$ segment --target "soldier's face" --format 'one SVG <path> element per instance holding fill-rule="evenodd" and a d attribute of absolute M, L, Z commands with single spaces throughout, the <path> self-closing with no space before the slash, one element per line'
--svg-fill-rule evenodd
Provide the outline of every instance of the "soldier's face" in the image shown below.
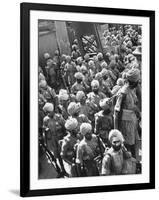
<path fill-rule="evenodd" d="M 98 92 L 99 88 L 98 85 L 93 85 L 92 88 L 93 93 L 94 92 Z"/>
<path fill-rule="evenodd" d="M 85 136 L 85 137 L 87 140 L 91 140 L 92 138 L 92 133 L 91 132 L 87 132 Z"/>
<path fill-rule="evenodd" d="M 82 79 L 77 79 L 77 83 L 81 83 L 82 81 Z"/>
<path fill-rule="evenodd" d="M 121 148 L 121 141 L 116 137 L 115 136 L 112 140 L 112 146 L 115 151 L 119 151 Z"/>

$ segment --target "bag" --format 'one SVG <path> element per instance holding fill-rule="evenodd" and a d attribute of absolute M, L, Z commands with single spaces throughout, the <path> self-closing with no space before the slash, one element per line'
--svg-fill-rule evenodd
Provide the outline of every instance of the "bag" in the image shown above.
<path fill-rule="evenodd" d="M 124 160 L 123 171 L 122 169 L 122 174 L 136 174 L 136 159 L 132 157 L 131 158 Z"/>
<path fill-rule="evenodd" d="M 136 118 L 136 116 L 134 112 L 135 111 L 124 109 L 122 111 L 122 120 L 125 121 L 134 121 Z"/>

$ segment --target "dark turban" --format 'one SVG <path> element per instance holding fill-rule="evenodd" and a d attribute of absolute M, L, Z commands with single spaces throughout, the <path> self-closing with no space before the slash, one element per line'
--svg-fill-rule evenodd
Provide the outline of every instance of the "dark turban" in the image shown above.
<path fill-rule="evenodd" d="M 140 78 L 140 73 L 139 69 L 133 69 L 129 70 L 126 74 L 126 78 L 130 81 L 133 82 L 137 82 Z"/>

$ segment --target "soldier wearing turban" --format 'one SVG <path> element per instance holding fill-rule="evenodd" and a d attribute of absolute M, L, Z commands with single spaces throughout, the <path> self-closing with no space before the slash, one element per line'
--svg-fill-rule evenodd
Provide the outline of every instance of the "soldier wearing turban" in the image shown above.
<path fill-rule="evenodd" d="M 119 130 L 115 129 L 114 129 L 110 131 L 109 135 L 109 139 L 111 146 L 111 148 L 105 152 L 105 155 L 102 162 L 102 175 L 113 175 L 130 174 L 135 174 L 136 172 L 136 160 L 133 158 L 132 157 L 130 152 L 128 152 L 124 145 L 124 138 L 122 134 Z"/>
<path fill-rule="evenodd" d="M 86 103 L 86 96 L 84 92 L 82 91 L 78 91 L 76 95 L 76 100 L 80 106 L 80 113 L 78 114 L 83 114 L 88 117 L 89 109 L 87 104 Z"/>
<path fill-rule="evenodd" d="M 84 78 L 83 74 L 80 72 L 76 72 L 78 73 L 74 73 L 76 74 L 74 75 L 76 79 L 76 82 L 72 85 L 71 89 L 71 93 L 75 94 L 75 96 L 77 92 L 80 91 L 85 91 L 85 87 L 83 82 Z"/>
<path fill-rule="evenodd" d="M 99 171 L 98 170 L 97 165 L 94 159 L 100 154 L 99 146 L 100 144 L 102 149 L 104 152 L 104 149 L 100 140 L 98 143 L 98 137 L 97 139 L 96 135 L 92 134 L 92 128 L 91 124 L 87 123 L 82 123 L 80 127 L 80 131 L 84 138 L 82 139 L 77 148 L 76 162 L 80 165 L 83 170 L 84 168 L 85 174 L 85 176 L 95 176 L 99 175 Z"/>
<path fill-rule="evenodd" d="M 117 94 L 117 93 L 124 84 L 124 79 L 120 78 L 119 77 L 115 86 L 114 86 L 111 92 L 113 96 L 114 95 Z"/>
<path fill-rule="evenodd" d="M 81 113 L 80 114 L 81 109 L 81 105 L 79 103 L 71 102 L 68 107 L 67 110 L 70 116 L 77 119 L 78 123 L 78 132 L 79 130 L 80 125 L 84 122 L 88 122 L 88 123 L 90 122 L 88 118 L 85 114 Z"/>
<path fill-rule="evenodd" d="M 94 114 L 99 111 L 100 107 L 99 104 L 100 100 L 105 98 L 106 97 L 104 93 L 102 93 L 99 89 L 99 81 L 94 79 L 91 83 L 92 91 L 93 92 L 88 93 L 87 98 L 87 102 L 86 102 L 89 108 L 89 118 L 91 121 L 94 128 Z"/>
<path fill-rule="evenodd" d="M 125 144 L 128 150 L 131 151 L 133 157 L 136 157 L 135 145 L 137 140 L 139 140 L 138 129 L 137 130 L 138 124 L 138 118 L 136 117 L 140 116 L 140 114 L 138 106 L 138 100 L 136 93 L 136 88 L 140 79 L 140 71 L 137 69 L 133 69 L 126 72 L 125 76 L 127 81 L 123 87 L 119 90 L 116 100 L 116 102 L 114 110 L 114 127 L 122 132 L 125 139 Z"/>
<path fill-rule="evenodd" d="M 49 86 L 48 85 L 46 81 L 47 80 L 41 80 L 39 83 L 39 98 L 43 100 L 41 101 L 53 103 L 55 105 L 55 109 L 57 105 L 57 97 L 54 89 L 53 89 Z"/>
<path fill-rule="evenodd" d="M 65 67 L 64 67 L 66 72 L 65 77 L 66 81 L 69 86 L 72 86 L 75 82 L 75 76 L 74 76 L 76 72 L 77 72 L 75 63 L 71 60 L 71 56 L 66 56 L 66 62 Z"/>
<path fill-rule="evenodd" d="M 68 118 L 67 108 L 68 106 L 69 96 L 67 92 L 67 90 L 61 89 L 59 92 L 58 99 L 59 103 L 58 107 L 59 111 L 62 115 L 65 120 Z"/>
<path fill-rule="evenodd" d="M 78 176 L 77 171 L 75 164 L 76 152 L 76 147 L 78 143 L 77 132 L 78 121 L 74 118 L 72 118 L 72 117 L 68 119 L 65 124 L 65 127 L 67 131 L 67 134 L 61 142 L 61 156 L 63 160 L 66 171 L 69 175 L 69 177 L 76 177 Z"/>
<path fill-rule="evenodd" d="M 95 114 L 95 130 L 94 132 L 98 135 L 99 135 L 102 140 L 105 144 L 107 146 L 109 146 L 108 137 L 109 132 L 113 127 L 113 118 L 112 107 L 112 103 L 111 103 L 109 98 L 105 98 L 105 99 L 100 100 L 100 106 L 102 110 Z"/>

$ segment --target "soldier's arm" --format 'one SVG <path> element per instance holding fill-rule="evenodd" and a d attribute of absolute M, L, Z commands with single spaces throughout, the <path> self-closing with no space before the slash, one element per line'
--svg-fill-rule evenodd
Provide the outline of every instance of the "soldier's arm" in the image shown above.
<path fill-rule="evenodd" d="M 99 117 L 97 115 L 95 118 L 95 130 L 94 131 L 96 135 L 100 133 L 99 132 L 101 125 L 101 121 Z"/>
<path fill-rule="evenodd" d="M 103 157 L 102 165 L 102 169 L 101 174 L 104 175 L 110 175 L 111 173 L 111 168 L 110 170 L 111 166 L 111 159 L 109 155 L 105 155 L 104 159 Z"/>
<path fill-rule="evenodd" d="M 81 164 L 82 167 L 83 164 L 83 154 L 82 147 L 79 145 L 78 144 L 76 155 L 76 162 L 77 164 Z"/>
<path fill-rule="evenodd" d="M 73 163 L 69 160 L 68 159 L 67 154 L 68 150 L 68 146 L 69 144 L 65 141 L 64 141 L 61 148 L 61 156 L 64 161 L 71 165 Z"/>
<path fill-rule="evenodd" d="M 117 99 L 114 109 L 114 128 L 117 129 L 118 129 L 119 125 L 118 123 L 119 119 L 119 113 L 121 110 L 121 105 L 123 97 L 123 96 L 121 93 L 117 98 Z"/>

